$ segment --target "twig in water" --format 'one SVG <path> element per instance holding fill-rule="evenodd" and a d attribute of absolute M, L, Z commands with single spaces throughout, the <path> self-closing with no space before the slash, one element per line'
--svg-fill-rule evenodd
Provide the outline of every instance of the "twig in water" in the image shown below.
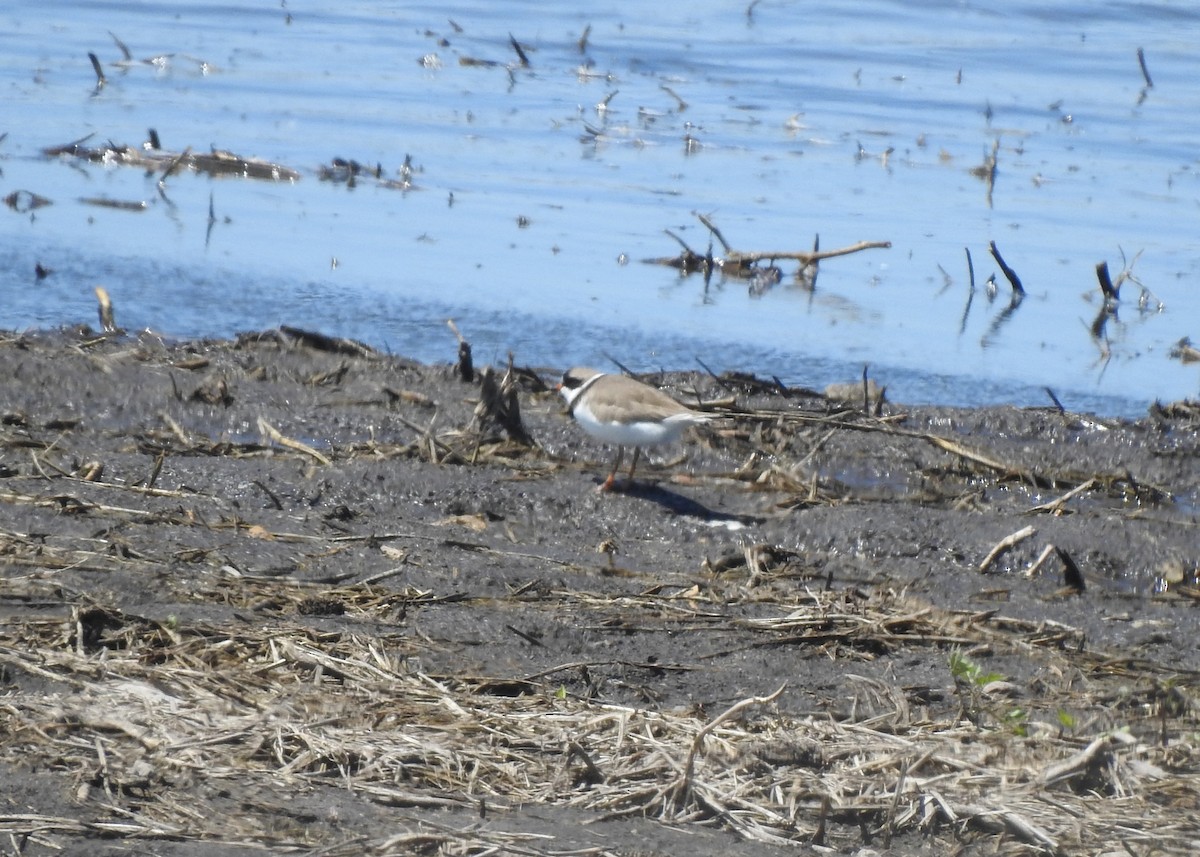
<path fill-rule="evenodd" d="M 95 92 L 99 92 L 103 88 L 106 83 L 106 78 L 103 72 L 102 67 L 95 53 L 89 52 L 88 56 L 91 62 L 97 78 Z"/>
<path fill-rule="evenodd" d="M 205 247 L 207 248 L 209 245 L 214 226 L 216 225 L 217 219 L 215 215 L 214 200 L 214 196 L 211 190 L 210 195 L 208 211 L 208 215 L 205 239 Z"/>
<path fill-rule="evenodd" d="M 696 255 L 686 243 L 682 239 L 669 229 L 664 229 L 665 234 L 666 234 L 675 240 L 683 249 L 688 255 Z"/>
<path fill-rule="evenodd" d="M 819 242 L 819 234 L 815 234 L 814 239 L 813 250 L 809 261 L 803 264 L 801 268 L 797 270 L 797 279 L 803 280 L 806 273 L 809 273 L 805 286 L 810 293 L 814 292 L 819 272 L 820 251 Z"/>
<path fill-rule="evenodd" d="M 1096 264 L 1096 272 L 1099 283 L 1099 285 L 1106 302 L 1115 302 L 1119 301 L 1119 286 L 1115 286 L 1111 278 L 1106 260 Z"/>
<path fill-rule="evenodd" d="M 1010 283 L 1015 293 L 1024 295 L 1025 291 L 1021 282 L 1015 271 L 1005 262 L 998 249 L 996 242 L 994 240 L 989 243 L 989 248 L 993 257 Z"/>
<path fill-rule="evenodd" d="M 973 302 L 976 288 L 975 283 L 975 274 L 972 256 L 969 248 L 964 248 L 967 260 L 969 288 L 966 302 L 960 322 L 960 328 L 959 333 L 960 337 L 965 332 Z"/>
<path fill-rule="evenodd" d="M 1148 71 L 1144 51 L 1142 47 L 1137 47 L 1137 56 L 1140 68 L 1147 88 L 1152 88 L 1154 84 Z"/>
<path fill-rule="evenodd" d="M 725 264 L 749 264 L 766 260 L 784 259 L 793 260 L 806 264 L 840 256 L 847 255 L 867 249 L 888 249 L 892 246 L 890 241 L 861 241 L 847 247 L 826 251 L 803 252 L 789 251 L 763 251 L 747 252 L 729 251 Z"/>
<path fill-rule="evenodd" d="M 163 172 L 159 180 L 160 186 L 178 169 L 185 159 L 189 157 L 192 151 L 191 146 L 187 146 L 177 157 L 172 160 Z"/>
<path fill-rule="evenodd" d="M 619 90 L 614 90 L 606 95 L 595 107 L 596 112 L 603 114 L 608 108 L 610 103 L 617 94 L 619 94 Z"/>
<path fill-rule="evenodd" d="M 674 98 L 677 104 L 677 112 L 682 113 L 688 108 L 688 103 L 685 101 L 669 87 L 664 84 L 659 88 Z"/>
<path fill-rule="evenodd" d="M 731 252 L 731 248 L 724 238 L 721 232 L 707 216 L 698 212 L 693 212 L 702 223 L 719 242 L 727 255 Z"/>
<path fill-rule="evenodd" d="M 984 181 L 987 189 L 986 196 L 988 207 L 992 207 L 993 195 L 997 172 L 999 138 L 993 141 L 991 152 L 986 156 L 983 164 L 970 170 L 971 175 Z"/>
<path fill-rule="evenodd" d="M 129 63 L 133 61 L 133 57 L 129 48 L 112 31 L 108 31 L 108 33 L 123 56 L 124 62 Z"/>
<path fill-rule="evenodd" d="M 524 50 L 517 40 L 510 34 L 510 43 L 519 57 L 520 66 L 524 68 L 529 68 L 530 64 L 529 60 Z"/>

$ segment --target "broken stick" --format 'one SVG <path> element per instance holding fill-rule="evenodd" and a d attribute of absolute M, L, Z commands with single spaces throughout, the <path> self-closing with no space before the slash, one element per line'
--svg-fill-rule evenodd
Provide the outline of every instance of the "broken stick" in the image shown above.
<path fill-rule="evenodd" d="M 1028 526 L 1009 535 L 996 544 L 981 563 L 978 570 L 982 573 L 987 571 L 999 556 L 1012 547 L 1024 540 L 1035 535 L 1036 531 L 1033 526 Z"/>

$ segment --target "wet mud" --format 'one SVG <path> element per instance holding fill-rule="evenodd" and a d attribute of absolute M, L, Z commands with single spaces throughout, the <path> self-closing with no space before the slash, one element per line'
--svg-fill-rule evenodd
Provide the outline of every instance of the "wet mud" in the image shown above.
<path fill-rule="evenodd" d="M 479 384 L 451 365 L 427 366 L 317 334 L 276 330 L 228 341 L 179 341 L 75 331 L 0 335 L 0 778 L 0 823 L 26 855 L 143 849 L 162 854 L 310 853 L 747 854 L 870 847 L 889 853 L 1090 853 L 1119 835 L 1133 852 L 1190 853 L 1200 825 L 1182 806 L 1199 798 L 1200 408 L 1180 402 L 1128 422 L 1049 409 L 954 409 L 840 401 L 744 376 L 691 373 L 641 377 L 716 418 L 680 445 L 643 456 L 635 485 L 598 493 L 614 452 L 575 427 L 551 386 L 564 367 L 509 369 L 527 439 L 516 439 L 487 412 Z"/>

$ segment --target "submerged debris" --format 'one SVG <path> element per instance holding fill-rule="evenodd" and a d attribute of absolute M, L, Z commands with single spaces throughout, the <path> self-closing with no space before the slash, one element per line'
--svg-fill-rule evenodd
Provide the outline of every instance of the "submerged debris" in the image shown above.
<path fill-rule="evenodd" d="M 180 165 L 192 170 L 216 176 L 230 176 L 272 181 L 298 181 L 302 175 L 298 170 L 256 158 L 241 156 L 229 151 L 214 148 L 208 153 L 174 153 L 147 147 L 120 146 L 112 143 L 96 146 L 83 145 L 94 135 L 88 136 L 67 144 L 45 148 L 42 153 L 49 157 L 75 158 L 91 162 L 136 167 L 155 172 L 169 170 Z"/>
<path fill-rule="evenodd" d="M 39 208 L 53 204 L 52 200 L 33 192 L 24 190 L 18 190 L 10 193 L 4 197 L 5 204 L 15 211 L 21 213 L 33 211 Z"/>
<path fill-rule="evenodd" d="M 796 281 L 810 288 L 815 282 L 818 263 L 822 260 L 850 254 L 869 249 L 887 249 L 892 245 L 887 241 L 864 241 L 848 247 L 827 251 L 758 251 L 745 252 L 732 249 L 719 230 L 706 215 L 696 213 L 697 217 L 722 246 L 725 256 L 714 256 L 711 247 L 703 254 L 696 252 L 670 230 L 664 231 L 682 247 L 681 253 L 673 257 L 643 259 L 643 263 L 675 267 L 684 275 L 702 273 L 706 279 L 719 272 L 722 276 L 748 281 L 751 294 L 757 297 L 782 280 L 782 273 L 774 263 L 778 260 L 793 260 L 801 263 L 795 275 Z"/>

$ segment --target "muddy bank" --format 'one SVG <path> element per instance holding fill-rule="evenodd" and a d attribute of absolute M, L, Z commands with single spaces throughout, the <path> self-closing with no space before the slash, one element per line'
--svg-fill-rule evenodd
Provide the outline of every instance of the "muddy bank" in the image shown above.
<path fill-rule="evenodd" d="M 1 716 L 4 720 L 0 828 L 21 838 L 24 854 L 95 850 L 97 839 L 151 839 L 155 853 L 231 854 L 253 849 L 382 854 L 441 849 L 756 854 L 800 846 L 916 852 L 1088 853 L 1119 838 L 1137 852 L 1192 853 L 1200 823 L 1175 809 L 1200 798 L 1197 499 L 1200 494 L 1200 411 L 1161 407 L 1135 423 L 1043 410 L 882 407 L 877 413 L 745 377 L 653 376 L 679 398 L 722 416 L 681 447 L 656 453 L 628 492 L 597 494 L 612 453 L 576 429 L 547 385 L 562 368 L 513 373 L 523 424 L 534 444 L 519 443 L 478 411 L 480 382 L 326 337 L 271 332 L 228 342 L 171 342 L 75 333 L 0 337 Z"/>

